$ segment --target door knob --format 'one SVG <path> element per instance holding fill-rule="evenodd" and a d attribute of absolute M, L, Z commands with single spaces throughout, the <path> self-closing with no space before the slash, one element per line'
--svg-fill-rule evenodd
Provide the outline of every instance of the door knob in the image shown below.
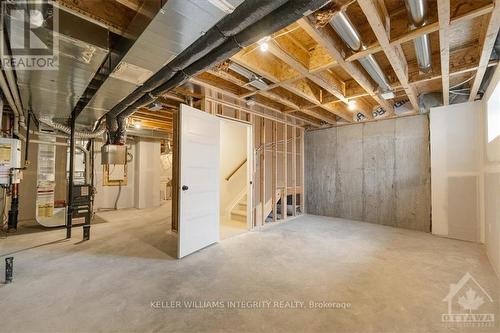
<path fill-rule="evenodd" d="M 182 188 L 183 192 L 184 191 L 188 190 L 189 187 L 185 185 L 183 185 Z"/>

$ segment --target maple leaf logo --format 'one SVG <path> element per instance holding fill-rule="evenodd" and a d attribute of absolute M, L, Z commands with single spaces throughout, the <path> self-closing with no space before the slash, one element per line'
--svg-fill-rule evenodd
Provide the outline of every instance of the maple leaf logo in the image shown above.
<path fill-rule="evenodd" d="M 469 310 L 469 314 L 472 310 L 477 310 L 484 302 L 483 297 L 477 295 L 475 290 L 469 288 L 467 292 L 466 292 L 464 296 L 460 296 L 458 300 L 459 305 L 465 310 Z"/>

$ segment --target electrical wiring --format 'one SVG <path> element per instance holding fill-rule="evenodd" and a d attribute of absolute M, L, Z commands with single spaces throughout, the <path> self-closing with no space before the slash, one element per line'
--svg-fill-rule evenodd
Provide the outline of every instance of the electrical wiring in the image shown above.
<path fill-rule="evenodd" d="M 460 83 L 454 85 L 450 87 L 450 91 L 451 90 L 464 84 L 468 82 L 474 78 L 475 76 L 475 74 L 473 74 L 473 75 L 464 81 Z"/>

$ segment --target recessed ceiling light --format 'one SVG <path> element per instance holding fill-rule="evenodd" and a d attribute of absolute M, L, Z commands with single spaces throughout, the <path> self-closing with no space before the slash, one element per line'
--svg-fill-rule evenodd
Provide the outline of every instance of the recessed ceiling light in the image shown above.
<path fill-rule="evenodd" d="M 137 121 L 135 121 L 134 124 L 134 128 L 139 129 L 143 126 L 142 125 L 141 122 Z"/>
<path fill-rule="evenodd" d="M 351 100 L 349 101 L 348 102 L 348 109 L 352 111 L 356 109 L 356 102 L 355 100 Z"/>

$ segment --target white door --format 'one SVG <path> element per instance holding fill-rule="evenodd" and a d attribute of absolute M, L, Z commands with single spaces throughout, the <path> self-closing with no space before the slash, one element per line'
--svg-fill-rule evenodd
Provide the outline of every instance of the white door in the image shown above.
<path fill-rule="evenodd" d="M 178 258 L 181 258 L 214 243 L 219 241 L 220 159 L 220 122 L 219 118 L 186 105 L 181 105 L 179 120 L 179 168 L 180 174 L 179 191 Z"/>

